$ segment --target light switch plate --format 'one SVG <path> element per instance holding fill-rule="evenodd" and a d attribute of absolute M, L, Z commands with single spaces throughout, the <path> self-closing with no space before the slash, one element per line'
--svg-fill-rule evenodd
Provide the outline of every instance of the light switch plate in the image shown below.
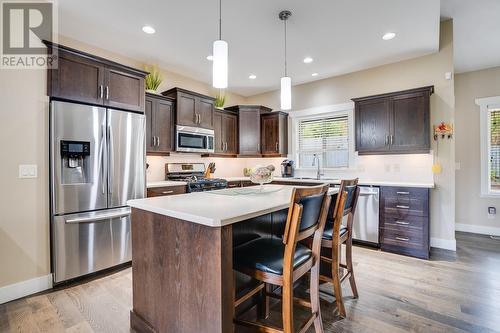
<path fill-rule="evenodd" d="M 19 178 L 37 178 L 37 165 L 19 165 Z"/>

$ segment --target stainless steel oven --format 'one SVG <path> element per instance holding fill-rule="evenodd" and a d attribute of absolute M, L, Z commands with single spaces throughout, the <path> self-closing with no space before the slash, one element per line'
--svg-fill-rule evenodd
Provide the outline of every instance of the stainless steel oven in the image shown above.
<path fill-rule="evenodd" d="M 176 151 L 181 152 L 208 153 L 214 153 L 214 130 L 194 127 L 182 126 L 176 125 Z"/>

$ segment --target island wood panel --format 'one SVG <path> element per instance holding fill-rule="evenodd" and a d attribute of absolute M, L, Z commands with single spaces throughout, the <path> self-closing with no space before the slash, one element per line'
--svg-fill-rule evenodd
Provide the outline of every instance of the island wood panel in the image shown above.
<path fill-rule="evenodd" d="M 227 226 L 220 228 L 209 227 L 133 208 L 132 213 L 132 245 L 133 307 L 130 318 L 130 327 L 138 332 L 178 332 L 189 333 L 234 332 L 233 321 L 233 282 L 232 259 L 232 226 Z"/>

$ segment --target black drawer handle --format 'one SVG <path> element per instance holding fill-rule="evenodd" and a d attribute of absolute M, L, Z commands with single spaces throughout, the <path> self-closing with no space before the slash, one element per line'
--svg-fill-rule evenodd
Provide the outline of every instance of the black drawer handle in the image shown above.
<path fill-rule="evenodd" d="M 396 193 L 399 195 L 408 195 L 411 193 L 407 192 L 399 191 Z"/>
<path fill-rule="evenodd" d="M 411 223 L 404 221 L 395 221 L 396 224 L 403 225 L 408 225 Z"/>
<path fill-rule="evenodd" d="M 394 238 L 397 240 L 407 242 L 409 241 L 409 238 L 407 237 L 400 237 L 398 236 Z"/>
<path fill-rule="evenodd" d="M 396 207 L 400 209 L 408 209 L 411 207 L 404 205 L 397 205 Z"/>

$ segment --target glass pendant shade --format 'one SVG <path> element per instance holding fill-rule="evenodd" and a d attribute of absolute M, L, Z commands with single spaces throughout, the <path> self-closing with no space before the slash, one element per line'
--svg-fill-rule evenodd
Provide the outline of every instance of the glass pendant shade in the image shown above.
<path fill-rule="evenodd" d="M 223 89 L 228 87 L 228 42 L 221 40 L 216 40 L 213 44 L 213 88 Z"/>
<path fill-rule="evenodd" d="M 282 77 L 281 80 L 281 110 L 290 110 L 291 108 L 291 78 L 289 77 Z"/>

